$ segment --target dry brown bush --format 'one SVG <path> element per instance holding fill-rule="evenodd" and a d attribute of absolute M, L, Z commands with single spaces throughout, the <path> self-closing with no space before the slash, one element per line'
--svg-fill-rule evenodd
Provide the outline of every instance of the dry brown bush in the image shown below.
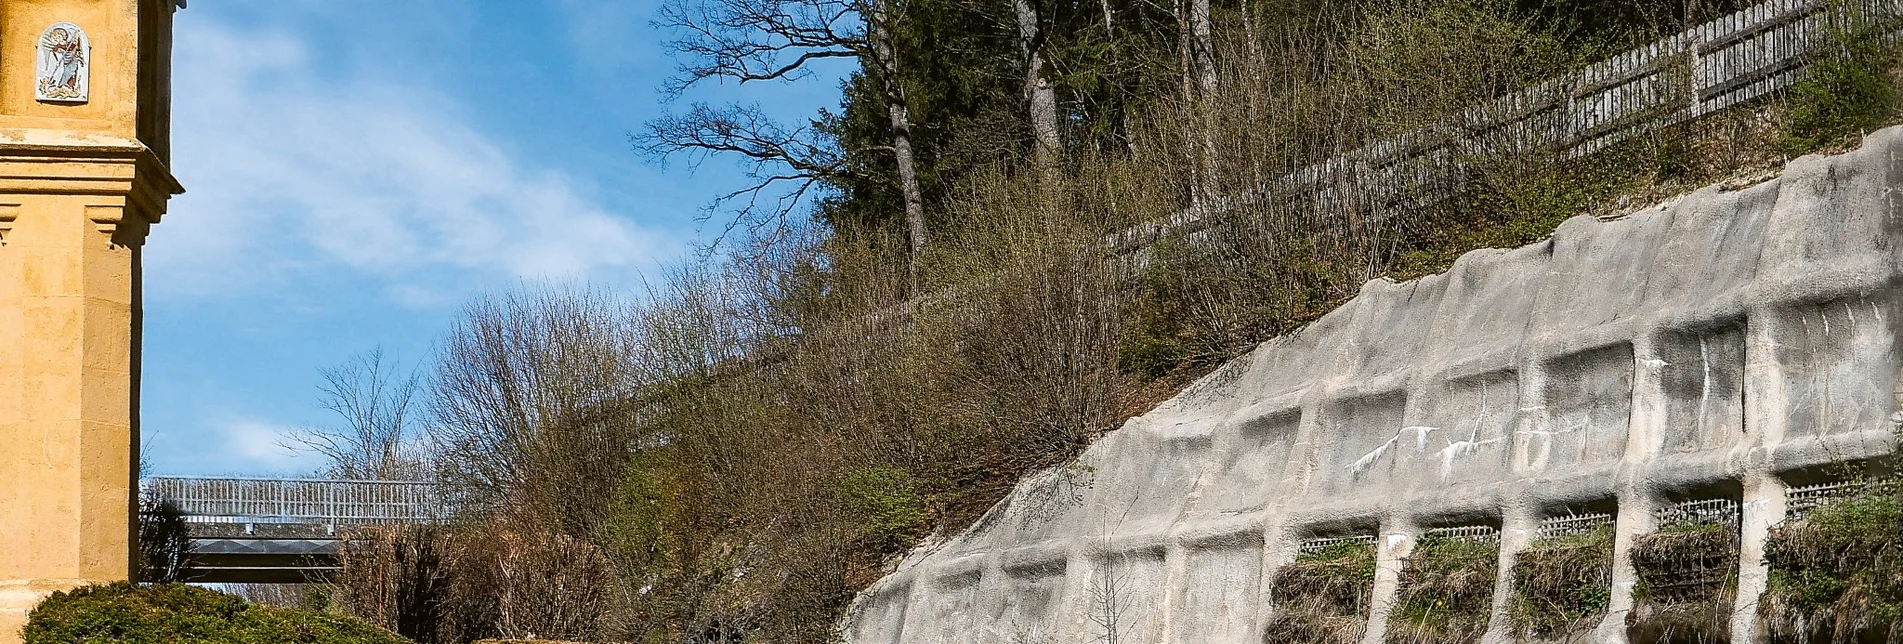
<path fill-rule="evenodd" d="M 425 644 L 460 643 L 487 636 L 589 640 L 600 636 L 614 586 L 612 571 L 600 548 L 584 540 L 558 534 L 502 531 L 492 527 L 412 525 L 361 529 L 348 535 L 340 550 L 341 570 L 335 582 L 337 600 L 344 611 Z"/>
<path fill-rule="evenodd" d="M 432 644 L 465 641 L 458 637 L 459 617 L 454 602 L 448 556 L 447 533 L 433 526 L 365 527 L 346 535 L 339 548 L 340 571 L 334 580 L 337 602 L 345 612 L 420 643 Z"/>
<path fill-rule="evenodd" d="M 613 579 L 608 563 L 600 548 L 586 541 L 565 535 L 540 533 L 526 534 L 500 534 L 496 561 L 497 629 L 503 636 L 527 639 L 541 637 L 587 641 L 599 637 L 602 617 L 607 610 Z"/>
<path fill-rule="evenodd" d="M 533 287 L 471 302 L 439 347 L 429 401 L 435 423 L 430 436 L 442 476 L 469 495 L 470 505 L 501 510 L 511 520 L 552 527 L 574 534 L 586 534 L 602 521 L 628 458 L 643 439 L 634 409 L 640 398 L 635 390 L 634 343 L 638 340 L 623 305 L 604 293 L 592 290 Z"/>

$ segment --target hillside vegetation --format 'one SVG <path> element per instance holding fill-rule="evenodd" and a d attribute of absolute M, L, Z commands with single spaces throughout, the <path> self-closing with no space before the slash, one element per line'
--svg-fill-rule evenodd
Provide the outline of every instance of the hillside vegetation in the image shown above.
<path fill-rule="evenodd" d="M 674 0 L 660 20 L 680 33 L 681 82 L 794 82 L 809 59 L 852 58 L 860 69 L 842 87 L 842 107 L 804 124 L 774 124 L 750 106 L 688 105 L 635 136 L 650 154 L 731 154 L 755 163 L 762 192 L 737 194 L 715 206 L 726 231 L 699 260 L 672 268 L 639 293 L 531 286 L 471 302 L 422 375 L 405 379 L 376 356 L 333 370 L 326 394 L 350 425 L 313 438 L 350 477 L 437 476 L 468 491 L 470 512 L 457 527 L 360 534 L 347 550 L 337 605 L 424 643 L 527 636 L 638 642 L 827 642 L 850 599 L 912 546 L 960 531 L 1027 474 L 1056 468 L 1050 502 L 1068 503 L 1093 473 L 1066 463 L 1093 440 L 1249 346 L 1317 318 L 1376 276 L 1408 278 L 1444 269 L 1465 250 L 1536 242 L 1570 215 L 1619 213 L 1695 186 L 1778 165 L 1786 155 L 1845 144 L 1896 116 L 1893 53 L 1861 34 L 1847 34 L 1797 91 L 1570 160 L 1548 151 L 1474 154 L 1469 178 L 1421 201 L 1344 200 L 1326 208 L 1256 188 L 1330 154 L 1443 120 L 1447 115 L 1737 7 L 1723 1 L 1261 0 L 1049 4 L 1017 0 Z M 1221 224 L 1195 239 L 1165 234 L 1135 263 L 1105 252 L 1105 235 L 1195 207 L 1220 214 Z"/>

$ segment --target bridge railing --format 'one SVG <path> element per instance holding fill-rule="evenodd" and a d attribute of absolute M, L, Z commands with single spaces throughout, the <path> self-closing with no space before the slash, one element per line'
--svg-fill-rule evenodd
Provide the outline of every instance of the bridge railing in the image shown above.
<path fill-rule="evenodd" d="M 173 504 L 190 523 L 295 523 L 333 525 L 356 525 L 430 522 L 447 518 L 459 503 L 449 487 L 426 481 L 394 481 L 248 478 L 238 477 L 155 477 L 141 481 L 142 489 Z"/>

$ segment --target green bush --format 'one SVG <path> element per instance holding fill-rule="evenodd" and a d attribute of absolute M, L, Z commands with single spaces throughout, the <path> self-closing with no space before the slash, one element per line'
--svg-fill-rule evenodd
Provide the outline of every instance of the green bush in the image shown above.
<path fill-rule="evenodd" d="M 1805 519 L 1774 528 L 1764 552 L 1770 569 L 1769 588 L 1759 605 L 1770 641 L 1895 641 L 1893 634 L 1903 633 L 1903 553 L 1899 552 L 1895 539 L 1903 510 L 1893 485 L 1876 485 L 1816 507 Z"/>
<path fill-rule="evenodd" d="M 91 586 L 51 595 L 31 612 L 23 634 L 26 644 L 346 644 L 411 644 L 409 640 L 352 618 L 250 604 L 234 596 L 180 584 L 141 586 L 126 582 Z"/>
<path fill-rule="evenodd" d="M 1875 34 L 1854 33 L 1835 36 L 1830 56 L 1816 62 L 1808 75 L 1793 87 L 1779 147 L 1785 153 L 1794 156 L 1815 151 L 1851 136 L 1879 128 L 1893 119 L 1899 102 L 1897 88 L 1888 76 L 1897 61 L 1895 48 L 1878 39 Z"/>
<path fill-rule="evenodd" d="M 928 518 L 925 501 L 914 485 L 910 473 L 901 468 L 890 466 L 872 466 L 858 469 L 847 474 L 840 488 L 847 506 L 863 518 L 866 532 L 875 537 L 909 545 L 912 532 Z"/>

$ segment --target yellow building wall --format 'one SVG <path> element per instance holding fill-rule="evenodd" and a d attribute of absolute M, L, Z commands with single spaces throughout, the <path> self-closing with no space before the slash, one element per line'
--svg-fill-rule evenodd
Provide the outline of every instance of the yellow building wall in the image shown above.
<path fill-rule="evenodd" d="M 172 0 L 0 0 L 0 644 L 18 643 L 27 612 L 47 594 L 85 584 L 130 579 L 136 572 L 134 502 L 137 457 L 141 248 L 150 225 L 160 220 L 169 196 L 181 191 L 166 166 Z M 58 22 L 70 22 L 85 30 L 91 43 L 90 102 L 77 105 L 44 103 L 35 99 L 36 51 L 42 31 Z"/>

